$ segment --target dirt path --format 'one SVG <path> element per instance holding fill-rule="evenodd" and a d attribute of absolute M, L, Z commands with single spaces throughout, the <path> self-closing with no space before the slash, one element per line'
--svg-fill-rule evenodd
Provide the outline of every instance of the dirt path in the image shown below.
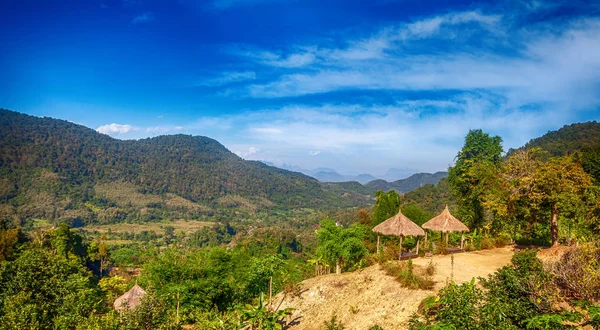
<path fill-rule="evenodd" d="M 312 278 L 302 282 L 303 291 L 299 297 L 287 297 L 281 307 L 297 308 L 291 318 L 297 322 L 289 329 L 298 330 L 314 330 L 323 328 L 323 322 L 330 319 L 334 313 L 347 329 L 356 329 L 365 330 L 376 324 L 387 330 L 398 329 L 406 329 L 410 315 L 417 310 L 419 304 L 426 297 L 434 294 L 453 277 L 455 282 L 461 283 L 478 277 L 482 277 L 509 263 L 514 252 L 512 247 L 489 250 L 454 254 L 454 272 L 451 266 L 451 256 L 435 256 L 431 258 L 422 258 L 413 260 L 415 265 L 425 266 L 431 261 L 437 266 L 434 278 L 437 287 L 434 291 L 418 290 L 408 290 L 382 271 L 378 265 L 372 266 L 359 271 L 338 275 L 334 274 Z M 276 301 L 280 301 L 282 296 L 278 295 Z"/>

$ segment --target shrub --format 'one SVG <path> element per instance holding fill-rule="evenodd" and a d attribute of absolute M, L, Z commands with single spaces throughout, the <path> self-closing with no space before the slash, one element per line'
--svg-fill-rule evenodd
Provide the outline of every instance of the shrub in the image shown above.
<path fill-rule="evenodd" d="M 385 330 L 382 327 L 377 324 L 374 325 L 368 328 L 368 330 Z"/>
<path fill-rule="evenodd" d="M 337 317 L 334 313 L 329 321 L 324 321 L 324 329 L 327 330 L 344 330 L 345 328 L 342 322 L 340 320 L 338 323 L 337 318 Z"/>
<path fill-rule="evenodd" d="M 595 301 L 600 300 L 600 249 L 592 244 L 585 244 L 575 248 L 571 249 L 564 254 L 559 260 L 552 265 L 552 270 L 556 277 L 557 283 L 566 295 L 573 298 L 591 300 Z"/>
<path fill-rule="evenodd" d="M 488 237 L 484 237 L 481 241 L 480 245 L 482 250 L 487 249 L 491 249 L 495 247 L 496 247 L 496 243 L 494 239 Z"/>
<path fill-rule="evenodd" d="M 424 269 L 417 271 L 415 271 L 412 259 L 407 260 L 409 261 L 396 263 L 397 262 L 389 262 L 384 264 L 383 268 L 388 275 L 395 277 L 397 281 L 401 283 L 402 286 L 411 289 L 418 289 L 429 290 L 433 289 L 435 283 L 432 278 L 432 276 L 435 272 L 435 266 L 431 263 Z"/>
<path fill-rule="evenodd" d="M 510 235 L 507 233 L 501 233 L 496 237 L 495 242 L 495 246 L 498 247 L 504 247 L 504 246 L 512 244 L 512 240 Z"/>

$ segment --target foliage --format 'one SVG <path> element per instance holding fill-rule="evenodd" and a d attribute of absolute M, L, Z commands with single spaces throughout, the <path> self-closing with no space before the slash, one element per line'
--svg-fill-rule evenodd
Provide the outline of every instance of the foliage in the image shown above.
<path fill-rule="evenodd" d="M 367 249 L 364 246 L 362 240 L 365 235 L 365 228 L 361 225 L 356 224 L 345 229 L 343 226 L 337 226 L 335 222 L 329 219 L 324 219 L 321 223 L 321 228 L 316 232 L 319 244 L 318 243 L 317 254 L 325 260 L 331 265 L 336 265 L 336 272 L 340 274 L 344 265 L 349 266 L 356 262 L 362 257 L 368 253 Z"/>
<path fill-rule="evenodd" d="M 593 121 L 584 123 L 577 123 L 570 125 L 566 125 L 556 131 L 551 131 L 541 137 L 533 139 L 522 147 L 516 150 L 510 150 L 509 155 L 518 151 L 536 148 L 539 148 L 548 152 L 553 156 L 565 156 L 571 154 L 577 150 L 592 148 L 600 144 L 600 123 Z"/>
<path fill-rule="evenodd" d="M 501 155 L 503 151 L 502 144 L 502 139 L 498 136 L 491 136 L 481 130 L 470 130 L 465 139 L 465 143 L 461 151 L 457 154 L 455 166 L 449 169 L 448 179 L 449 185 L 459 206 L 458 215 L 469 227 L 474 228 L 483 226 L 485 221 L 485 211 L 482 204 L 483 200 L 483 196 L 488 186 L 487 180 L 494 177 L 495 172 L 502 159 Z"/>
<path fill-rule="evenodd" d="M 399 193 L 407 193 L 425 185 L 436 185 L 441 180 L 447 177 L 448 173 L 444 172 L 437 172 L 435 173 L 416 173 L 407 178 L 391 182 L 379 179 L 368 182 L 365 186 L 374 190 L 378 190 L 387 191 L 394 190 Z"/>
<path fill-rule="evenodd" d="M 417 205 L 415 204 L 406 204 L 402 206 L 402 213 L 407 217 L 420 226 L 434 217 L 432 213 L 426 211 Z"/>
<path fill-rule="evenodd" d="M 294 308 L 285 308 L 287 309 L 273 311 L 266 306 L 263 299 L 263 294 L 261 293 L 259 298 L 259 302 L 258 306 L 246 305 L 244 307 L 238 308 L 240 313 L 240 325 L 245 328 L 248 327 L 252 330 L 269 330 L 282 329 L 283 318 L 289 315 L 293 312 Z"/>
<path fill-rule="evenodd" d="M 305 175 L 272 167 L 257 161 L 245 161 L 214 140 L 202 136 L 173 135 L 137 140 L 119 140 L 67 121 L 30 116 L 0 109 L 0 204 L 10 206 L 6 211 L 10 217 L 16 217 L 23 221 L 30 218 L 43 218 L 55 222 L 64 221 L 71 225 L 85 223 L 135 221 L 154 221 L 162 219 L 211 217 L 218 213 L 225 215 L 234 214 L 228 207 L 242 209 L 250 213 L 277 208 L 286 209 L 308 207 L 325 209 L 368 204 L 368 198 L 352 189 L 336 186 L 334 190 Z M 132 204 L 123 203 L 116 196 L 126 196 L 135 194 L 144 198 L 132 198 Z M 222 197 L 235 199 L 233 203 L 220 204 Z M 253 204 L 249 209 L 240 204 Z M 216 210 L 208 208 L 215 205 Z"/>
<path fill-rule="evenodd" d="M 93 284 L 91 275 L 76 257 L 59 254 L 53 254 L 43 249 L 36 248 L 24 251 L 13 261 L 0 263 L 0 327 L 5 329 L 42 328 L 73 328 L 80 322 L 86 319 L 91 312 L 100 308 L 99 304 L 102 300 L 98 290 Z"/>
<path fill-rule="evenodd" d="M 552 272 L 555 274 L 557 283 L 562 289 L 563 295 L 577 299 L 582 299 L 592 301 L 600 301 L 600 248 L 592 244 L 584 244 L 575 249 L 571 249 L 561 256 L 559 260 L 552 265 Z"/>
<path fill-rule="evenodd" d="M 342 322 L 337 320 L 337 315 L 333 314 L 330 320 L 328 321 L 324 321 L 323 325 L 325 330 L 343 330 L 346 328 L 345 327 Z"/>
<path fill-rule="evenodd" d="M 375 226 L 398 213 L 400 204 L 400 196 L 396 191 L 392 190 L 387 193 L 380 190 L 378 190 L 375 195 L 376 199 L 376 203 L 373 210 L 371 225 Z"/>
<path fill-rule="evenodd" d="M 401 198 L 402 205 L 413 204 L 419 207 L 430 214 L 439 214 L 447 204 L 451 212 L 455 212 L 456 208 L 456 201 L 453 196 L 448 183 L 448 179 L 445 178 L 440 180 L 437 185 L 428 184 L 405 194 Z"/>
<path fill-rule="evenodd" d="M 592 179 L 583 169 L 580 164 L 571 157 L 565 157 L 545 159 L 546 155 L 538 149 L 517 152 L 508 158 L 499 178 L 502 189 L 494 191 L 488 191 L 485 204 L 500 218 L 511 224 L 514 228 L 524 225 L 530 226 L 535 223 L 545 222 L 550 224 L 550 231 L 553 245 L 558 243 L 558 219 L 559 213 L 574 219 L 582 216 L 586 210 L 585 197 L 587 192 L 591 187 Z"/>
<path fill-rule="evenodd" d="M 539 326 L 549 320 L 538 317 L 543 314 L 555 314 L 553 309 L 558 295 L 558 288 L 555 284 L 553 275 L 546 272 L 541 261 L 537 258 L 535 249 L 517 253 L 513 256 L 512 264 L 504 267 L 480 282 L 486 291 L 477 287 L 473 281 L 459 285 L 451 283 L 445 288 L 441 290 L 435 299 L 429 298 L 420 306 L 420 311 L 424 318 L 414 317 L 411 321 L 411 329 L 433 328 L 436 326 L 453 327 L 457 329 L 516 329 Z"/>

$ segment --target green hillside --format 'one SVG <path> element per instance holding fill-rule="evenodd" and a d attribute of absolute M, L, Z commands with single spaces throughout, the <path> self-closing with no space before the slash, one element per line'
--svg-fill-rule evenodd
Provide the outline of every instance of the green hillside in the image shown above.
<path fill-rule="evenodd" d="M 522 147 L 516 150 L 524 149 L 539 148 L 547 151 L 554 156 L 561 156 L 572 153 L 577 150 L 581 150 L 600 146 L 600 123 L 593 121 L 592 122 L 578 123 L 564 126 L 556 131 L 551 131 L 540 137 L 531 140 Z M 512 149 L 507 153 L 511 154 L 517 151 Z"/>
<path fill-rule="evenodd" d="M 85 223 L 130 220 L 142 221 L 180 217 L 195 218 L 211 216 L 225 209 L 238 209 L 247 213 L 271 209 L 347 207 L 369 202 L 369 197 L 339 186 L 332 189 L 305 175 L 276 168 L 254 161 L 246 161 L 231 152 L 215 140 L 201 136 L 173 135 L 137 140 L 118 140 L 83 126 L 62 120 L 35 117 L 1 109 L 0 117 L 0 217 L 6 217 L 80 220 Z"/>
<path fill-rule="evenodd" d="M 428 184 L 436 184 L 443 178 L 447 177 L 448 173 L 446 172 L 437 172 L 433 174 L 429 173 L 420 173 L 414 174 L 407 178 L 391 182 L 388 182 L 384 180 L 374 180 L 366 184 L 366 187 L 370 188 L 374 190 L 380 190 L 384 191 L 395 190 L 400 193 L 406 193 Z"/>

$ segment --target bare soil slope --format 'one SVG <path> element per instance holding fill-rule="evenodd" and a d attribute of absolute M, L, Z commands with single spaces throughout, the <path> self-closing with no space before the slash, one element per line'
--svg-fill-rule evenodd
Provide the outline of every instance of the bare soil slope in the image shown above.
<path fill-rule="evenodd" d="M 302 282 L 303 292 L 297 297 L 288 296 L 284 300 L 280 308 L 297 308 L 289 320 L 294 320 L 294 325 L 289 329 L 302 330 L 322 329 L 324 321 L 329 321 L 334 313 L 347 329 L 356 329 L 365 330 L 376 323 L 387 330 L 396 329 L 406 329 L 410 315 L 415 312 L 423 299 L 434 294 L 452 278 L 459 283 L 469 281 L 473 278 L 482 277 L 509 263 L 514 252 L 512 246 L 490 250 L 454 254 L 454 267 L 451 267 L 451 256 L 438 256 L 415 259 L 413 264 L 425 267 L 431 260 L 436 266 L 436 273 L 434 277 L 436 284 L 435 290 L 410 290 L 402 287 L 393 277 L 386 275 L 378 264 L 355 272 L 338 275 L 333 274 L 312 278 Z M 280 293 L 274 301 L 279 302 L 284 297 Z"/>

